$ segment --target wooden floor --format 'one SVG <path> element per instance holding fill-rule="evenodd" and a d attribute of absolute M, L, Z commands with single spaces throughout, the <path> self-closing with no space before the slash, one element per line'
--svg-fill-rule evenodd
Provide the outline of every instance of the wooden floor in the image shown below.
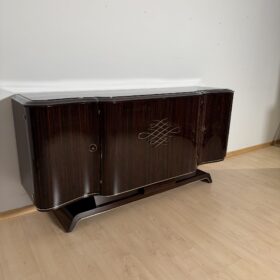
<path fill-rule="evenodd" d="M 0 279 L 4 280 L 77 279 L 113 279 L 119 280 L 132 279 L 178 280 L 182 279 L 217 280 L 259 280 L 280 280 L 280 148 L 270 147 L 258 151 L 227 159 L 226 161 L 205 166 L 201 169 L 210 171 L 213 178 L 213 184 L 199 182 L 184 186 L 122 207 L 98 216 L 82 221 L 72 233 L 66 235 L 48 214 L 34 213 L 0 222 Z"/>

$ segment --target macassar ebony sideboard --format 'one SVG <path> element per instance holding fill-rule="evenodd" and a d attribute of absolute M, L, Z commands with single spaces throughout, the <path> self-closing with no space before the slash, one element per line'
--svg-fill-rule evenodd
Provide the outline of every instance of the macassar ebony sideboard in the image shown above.
<path fill-rule="evenodd" d="M 58 219 L 66 231 L 71 231 L 79 220 L 133 201 L 197 180 L 211 182 L 211 175 L 196 168 L 201 164 L 223 160 L 226 154 L 233 96 L 233 91 L 226 89 L 206 88 L 198 87 L 196 88 L 179 88 L 78 92 L 39 93 L 19 94 L 12 96 L 12 102 L 21 178 L 22 184 L 39 211 L 52 211 Z"/>

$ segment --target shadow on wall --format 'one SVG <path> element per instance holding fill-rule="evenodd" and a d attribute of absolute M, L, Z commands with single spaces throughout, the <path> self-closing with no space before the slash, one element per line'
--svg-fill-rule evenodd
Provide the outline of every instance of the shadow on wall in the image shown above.
<path fill-rule="evenodd" d="M 11 101 L 10 97 L 0 100 L 0 212 L 28 205 L 32 204 L 31 203 L 30 199 L 21 185 L 20 180 L 15 135 L 13 119 Z"/>
<path fill-rule="evenodd" d="M 278 117 L 279 123 L 278 122 L 278 127 L 274 136 L 273 141 L 273 145 L 280 146 L 280 112 L 279 112 Z M 278 98 L 276 104 L 276 108 L 278 108 L 278 111 L 280 111 L 280 68 L 279 66 L 279 71 L 278 88 Z"/>
<path fill-rule="evenodd" d="M 272 108 L 271 108 L 268 120 L 267 131 L 267 135 L 272 135 L 271 138 L 273 139 L 273 143 L 274 145 L 276 141 L 279 145 L 280 135 L 280 65 L 279 68 L 278 78 L 277 93 L 277 97 Z"/>

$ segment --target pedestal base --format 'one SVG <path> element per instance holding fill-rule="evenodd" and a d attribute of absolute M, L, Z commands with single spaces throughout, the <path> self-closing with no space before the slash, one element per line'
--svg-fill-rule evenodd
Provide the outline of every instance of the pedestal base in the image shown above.
<path fill-rule="evenodd" d="M 211 176 L 209 173 L 202 171 L 198 169 L 195 174 L 190 177 L 180 177 L 144 187 L 118 195 L 114 196 L 106 197 L 98 195 L 87 197 L 60 208 L 52 211 L 62 225 L 66 232 L 71 232 L 79 221 L 81 220 L 109 210 L 122 205 L 165 191 L 176 187 L 196 181 L 201 181 L 211 183 L 212 181 Z"/>

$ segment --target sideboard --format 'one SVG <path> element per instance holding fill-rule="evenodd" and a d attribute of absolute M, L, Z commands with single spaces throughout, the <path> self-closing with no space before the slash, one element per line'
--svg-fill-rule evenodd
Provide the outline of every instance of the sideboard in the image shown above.
<path fill-rule="evenodd" d="M 106 91 L 78 92 L 36 93 L 17 94 L 12 97 L 12 101 L 19 163 L 22 184 L 39 211 L 52 211 L 58 219 L 66 231 L 72 231 L 77 222 L 82 219 L 144 197 L 197 180 L 211 182 L 211 175 L 196 168 L 201 164 L 223 160 L 226 154 L 233 96 L 233 90 L 198 87 L 196 88 L 176 88 Z"/>

